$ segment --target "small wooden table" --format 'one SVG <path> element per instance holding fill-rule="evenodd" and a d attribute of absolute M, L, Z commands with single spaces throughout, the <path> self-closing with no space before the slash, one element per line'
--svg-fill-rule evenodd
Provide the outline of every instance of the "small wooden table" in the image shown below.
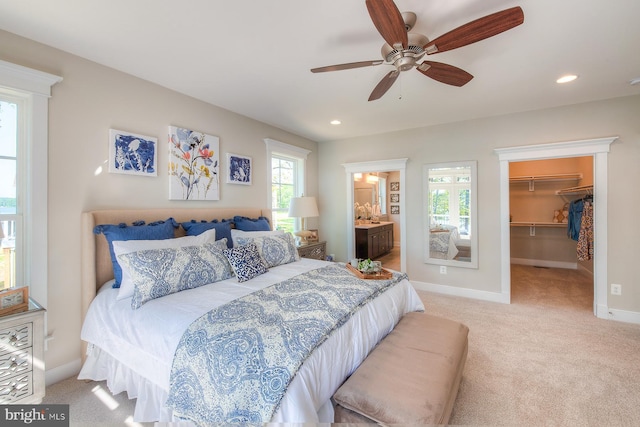
<path fill-rule="evenodd" d="M 322 260 L 326 260 L 326 241 L 322 241 L 318 242 L 313 242 L 302 245 L 297 246 L 298 253 L 301 258 L 308 258 Z"/>

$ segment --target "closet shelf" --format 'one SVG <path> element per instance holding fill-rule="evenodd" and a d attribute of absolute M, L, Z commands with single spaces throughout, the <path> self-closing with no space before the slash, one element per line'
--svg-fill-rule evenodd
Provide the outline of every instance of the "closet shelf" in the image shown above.
<path fill-rule="evenodd" d="M 535 226 L 542 227 L 568 227 L 567 223 L 542 222 L 538 222 L 534 221 L 529 222 L 517 221 L 512 221 L 514 222 L 510 222 L 510 226 L 515 227 L 537 227 Z"/>
<path fill-rule="evenodd" d="M 593 185 L 585 185 L 583 186 L 578 186 L 561 189 L 556 191 L 556 195 L 593 195 Z"/>
<path fill-rule="evenodd" d="M 567 173 L 565 174 L 548 174 L 525 176 L 514 176 L 509 178 L 510 183 L 527 182 L 529 183 L 529 191 L 535 191 L 534 183 L 537 181 L 544 181 L 549 182 L 558 181 L 579 180 L 583 178 L 583 173 Z"/>
<path fill-rule="evenodd" d="M 515 221 L 517 222 L 510 222 L 510 227 L 529 227 L 529 236 L 536 237 L 536 227 L 543 227 L 558 228 L 562 227 L 566 229 L 569 225 L 566 223 L 542 222 L 521 222 Z"/>

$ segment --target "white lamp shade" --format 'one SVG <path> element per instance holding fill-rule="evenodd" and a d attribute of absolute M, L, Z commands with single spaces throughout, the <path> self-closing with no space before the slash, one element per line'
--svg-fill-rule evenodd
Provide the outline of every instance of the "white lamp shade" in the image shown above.
<path fill-rule="evenodd" d="M 290 217 L 301 217 L 299 218 L 318 217 L 319 213 L 317 206 L 315 197 L 299 197 L 291 198 L 290 203 L 288 215 Z"/>

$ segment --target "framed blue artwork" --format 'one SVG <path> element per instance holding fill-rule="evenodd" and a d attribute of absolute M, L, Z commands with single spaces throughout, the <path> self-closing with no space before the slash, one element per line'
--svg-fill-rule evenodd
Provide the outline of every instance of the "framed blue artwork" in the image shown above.
<path fill-rule="evenodd" d="M 157 138 L 132 133 L 113 129 L 109 130 L 109 172 L 145 176 L 157 176 Z"/>
<path fill-rule="evenodd" d="M 226 182 L 233 184 L 252 185 L 252 159 L 253 158 L 236 154 L 228 153 L 227 154 L 228 169 Z"/>

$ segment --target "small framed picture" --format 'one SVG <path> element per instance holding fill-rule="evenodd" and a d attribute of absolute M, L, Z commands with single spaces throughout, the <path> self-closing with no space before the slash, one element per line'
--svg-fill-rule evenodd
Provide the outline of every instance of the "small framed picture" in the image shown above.
<path fill-rule="evenodd" d="M 310 229 L 312 230 L 307 230 L 312 233 L 311 234 L 307 239 L 308 242 L 316 242 L 319 240 L 318 235 L 318 230 L 316 229 Z"/>
<path fill-rule="evenodd" d="M 398 182 L 390 182 L 390 191 L 399 191 L 400 183 Z"/>
<path fill-rule="evenodd" d="M 227 153 L 228 170 L 226 182 L 231 184 L 252 185 L 252 157 L 229 153 Z"/>
<path fill-rule="evenodd" d="M 390 193 L 390 202 L 393 203 L 399 203 L 400 201 L 400 195 L 396 193 L 392 193 L 391 195 Z"/>
<path fill-rule="evenodd" d="M 11 314 L 18 312 L 25 311 L 28 309 L 29 299 L 29 288 L 25 286 L 26 287 L 12 288 L 0 291 L 0 316 Z"/>
<path fill-rule="evenodd" d="M 400 207 L 397 205 L 392 205 L 391 204 L 390 209 L 391 214 L 400 214 Z"/>
<path fill-rule="evenodd" d="M 157 138 L 132 133 L 113 129 L 109 129 L 109 172 L 145 176 L 157 176 Z"/>

